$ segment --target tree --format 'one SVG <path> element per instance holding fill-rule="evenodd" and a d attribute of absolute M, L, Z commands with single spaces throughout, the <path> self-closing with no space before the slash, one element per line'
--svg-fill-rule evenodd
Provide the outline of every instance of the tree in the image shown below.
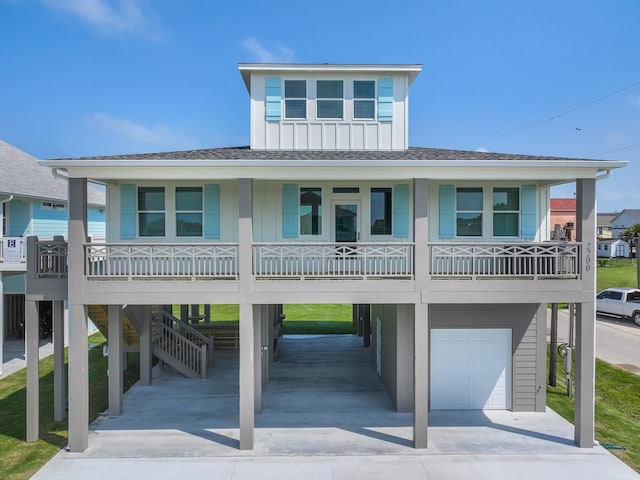
<path fill-rule="evenodd" d="M 635 237 L 639 237 L 640 235 L 640 222 L 629 227 L 624 231 L 620 234 L 620 237 L 625 240 L 628 241 L 632 240 Z"/>

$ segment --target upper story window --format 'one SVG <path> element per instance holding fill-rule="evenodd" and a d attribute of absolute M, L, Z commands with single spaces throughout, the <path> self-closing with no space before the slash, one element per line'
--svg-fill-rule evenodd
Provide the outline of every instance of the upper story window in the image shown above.
<path fill-rule="evenodd" d="M 359 119 L 375 119 L 375 81 L 354 81 L 354 118 Z"/>
<path fill-rule="evenodd" d="M 65 203 L 59 202 L 58 202 L 45 201 L 41 202 L 41 208 L 47 210 L 64 210 L 66 207 Z"/>
<path fill-rule="evenodd" d="M 138 187 L 138 222 L 139 236 L 144 237 L 165 236 L 165 191 L 164 187 Z"/>
<path fill-rule="evenodd" d="M 180 237 L 183 236 L 197 237 L 202 236 L 203 230 L 203 202 L 202 187 L 176 187 L 175 194 L 176 224 L 176 236 Z"/>
<path fill-rule="evenodd" d="M 371 235 L 392 235 L 392 188 L 372 188 L 370 196 L 371 220 Z"/>
<path fill-rule="evenodd" d="M 317 80 L 317 118 L 324 119 L 338 119 L 343 118 L 343 80 Z"/>
<path fill-rule="evenodd" d="M 520 226 L 520 192 L 518 187 L 497 187 L 493 189 L 493 236 L 509 236 L 518 237 Z"/>
<path fill-rule="evenodd" d="M 306 80 L 285 80 L 285 118 L 290 119 L 306 119 Z"/>
<path fill-rule="evenodd" d="M 300 190 L 300 235 L 322 235 L 322 190 L 318 187 L 302 187 Z"/>
<path fill-rule="evenodd" d="M 456 236 L 482 236 L 483 231 L 482 226 L 483 198 L 483 190 L 479 187 L 458 187 L 456 190 Z"/>

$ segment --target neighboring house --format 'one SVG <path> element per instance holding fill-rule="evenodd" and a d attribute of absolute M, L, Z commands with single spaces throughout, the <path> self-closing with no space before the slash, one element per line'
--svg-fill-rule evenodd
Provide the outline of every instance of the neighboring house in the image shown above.
<path fill-rule="evenodd" d="M 25 289 L 26 255 L 26 237 L 32 235 L 45 239 L 51 239 L 55 236 L 66 236 L 68 212 L 67 197 L 68 181 L 54 175 L 51 169 L 38 165 L 35 158 L 0 140 L 0 195 L 2 230 L 0 234 L 0 322 L 0 358 L 2 358 L 2 349 L 3 339 L 19 337 L 23 334 Z M 88 200 L 88 235 L 105 238 L 105 195 L 102 191 L 90 186 Z"/>
<path fill-rule="evenodd" d="M 565 240 L 570 241 L 575 240 L 573 233 L 576 222 L 576 198 L 552 198 L 550 201 L 550 225 L 552 234 L 551 238 L 555 240 Z"/>
<path fill-rule="evenodd" d="M 597 244 L 597 256 L 600 258 L 630 258 L 630 247 L 629 243 L 621 239 L 598 239 Z"/>
<path fill-rule="evenodd" d="M 597 213 L 597 235 L 598 239 L 612 239 L 612 222 L 619 213 Z"/>
<path fill-rule="evenodd" d="M 618 213 L 614 218 L 611 223 L 612 238 L 619 238 L 622 233 L 628 228 L 636 224 L 640 224 L 640 209 L 625 209 Z"/>
<path fill-rule="evenodd" d="M 122 410 L 121 352 L 128 347 L 120 332 L 129 324 L 138 332 L 142 386 L 151 383 L 151 353 L 165 357 L 164 345 L 186 327 L 156 305 L 239 304 L 239 448 L 254 448 L 254 415 L 262 409 L 262 388 L 269 380 L 269 364 L 273 359 L 273 327 L 284 303 L 353 304 L 370 320 L 370 360 L 397 411 L 413 411 L 413 445 L 427 448 L 428 409 L 499 409 L 543 413 L 546 408 L 546 358 L 547 304 L 558 302 L 577 303 L 576 343 L 575 440 L 580 447 L 594 446 L 594 368 L 596 221 L 596 180 L 626 162 L 409 147 L 409 87 L 423 68 L 419 65 L 239 64 L 239 70 L 249 94 L 251 145 L 246 147 L 49 160 L 41 163 L 65 172 L 70 178 L 70 208 L 68 281 L 38 276 L 35 264 L 31 294 L 69 287 L 69 450 L 76 452 L 88 447 L 87 313 L 95 312 L 109 328 L 109 415 L 119 415 Z M 576 182 L 575 242 L 550 242 L 550 188 L 555 185 Z M 86 185 L 89 180 L 106 184 L 108 204 L 106 242 L 87 244 Z M 28 395 L 27 439 L 37 440 L 37 395 Z M 200 369 L 207 358 L 196 348 L 191 367 Z M 36 303 L 29 300 L 27 322 L 37 315 Z"/>

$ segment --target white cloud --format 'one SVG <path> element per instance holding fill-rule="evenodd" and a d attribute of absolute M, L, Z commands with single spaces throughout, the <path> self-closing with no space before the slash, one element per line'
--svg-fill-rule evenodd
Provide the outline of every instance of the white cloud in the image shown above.
<path fill-rule="evenodd" d="M 140 0 L 40 0 L 48 7 L 74 15 L 90 25 L 107 34 L 118 34 L 122 33 L 143 35 L 158 40 L 160 35 L 151 31 L 150 20 L 153 15 L 151 10 L 146 3 Z"/>
<path fill-rule="evenodd" d="M 293 61 L 295 57 L 294 52 L 285 45 L 280 42 L 277 42 L 274 50 L 269 50 L 264 47 L 253 37 L 248 37 L 243 41 L 242 46 L 253 54 L 255 60 L 262 63 L 288 63 Z"/>
<path fill-rule="evenodd" d="M 165 125 L 157 125 L 152 127 L 131 121 L 127 119 L 119 118 L 103 113 L 94 113 L 89 119 L 90 124 L 102 130 L 116 135 L 138 144 L 153 145 L 156 147 L 187 148 L 193 146 L 194 142 L 189 139 L 185 136 L 174 133 Z"/>
<path fill-rule="evenodd" d="M 489 150 L 483 147 L 479 147 L 474 151 L 478 152 L 487 153 L 489 152 Z"/>

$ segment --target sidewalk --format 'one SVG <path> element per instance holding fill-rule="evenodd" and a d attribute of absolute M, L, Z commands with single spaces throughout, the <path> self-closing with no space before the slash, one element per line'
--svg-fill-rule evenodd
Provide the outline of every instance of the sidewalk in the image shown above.
<path fill-rule="evenodd" d="M 25 348 L 24 339 L 20 340 L 7 340 L 4 345 L 2 371 L 1 369 L 0 378 L 3 378 L 21 369 L 26 368 Z M 53 354 L 53 344 L 50 338 L 39 341 L 39 358 L 42 359 Z"/>

